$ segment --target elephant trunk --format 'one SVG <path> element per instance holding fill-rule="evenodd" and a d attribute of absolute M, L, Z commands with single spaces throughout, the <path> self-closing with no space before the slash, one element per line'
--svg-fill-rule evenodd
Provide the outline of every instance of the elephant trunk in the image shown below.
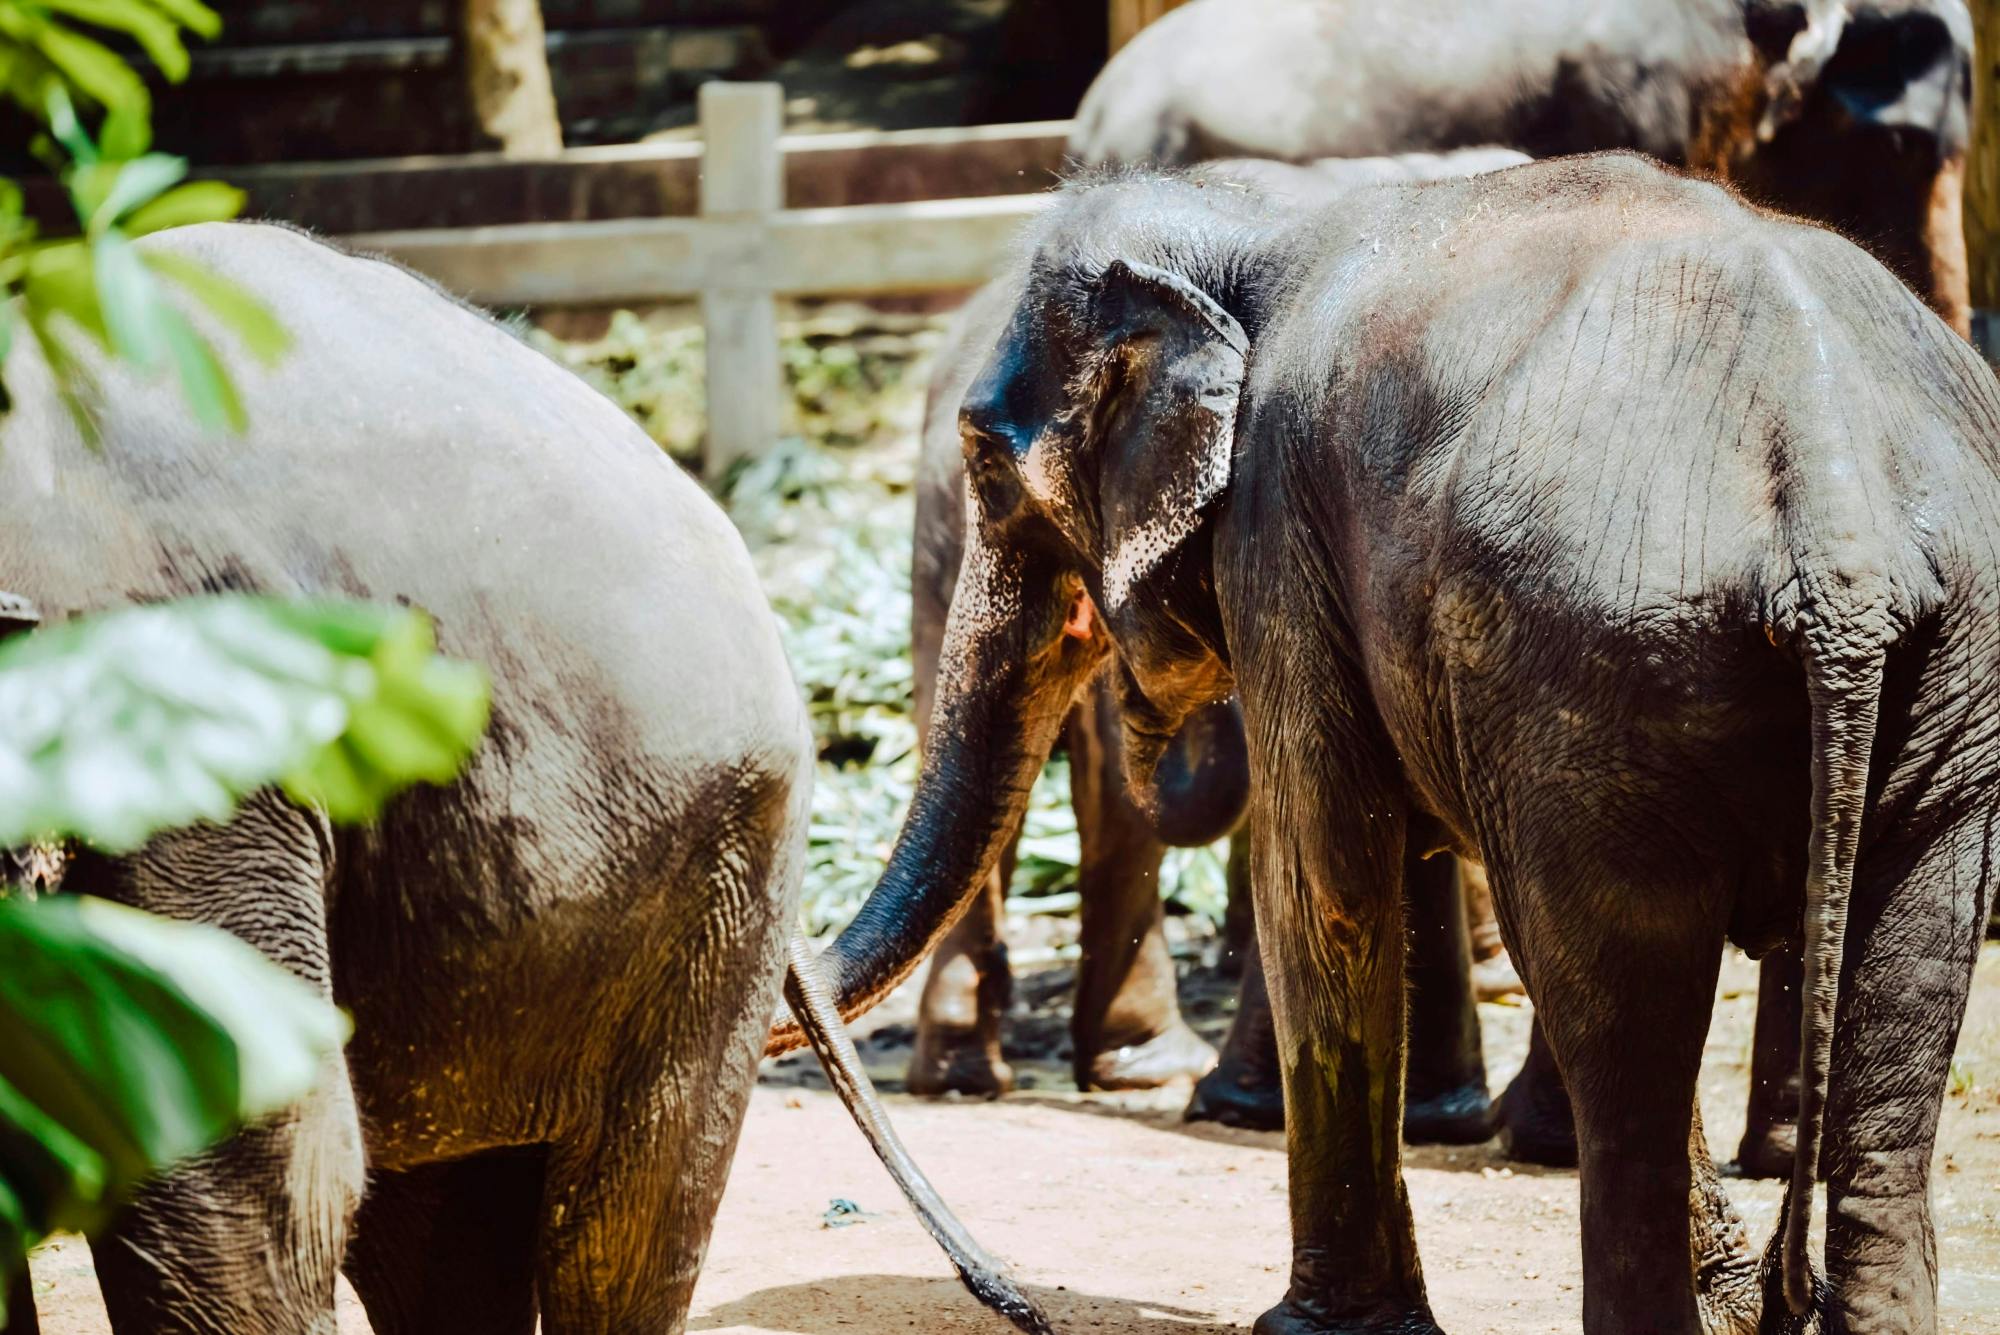
<path fill-rule="evenodd" d="M 1033 635 L 1039 621 L 1020 563 L 970 542 L 949 618 L 918 787 L 884 875 L 853 919 L 816 962 L 843 1021 L 863 1013 L 904 980 L 960 917 L 1018 830 L 1033 783 L 1050 755 L 1073 694 L 1104 652 L 1103 633 Z M 775 1024 L 767 1040 L 766 1057 L 793 1051 L 807 1040 L 795 1022 Z"/>

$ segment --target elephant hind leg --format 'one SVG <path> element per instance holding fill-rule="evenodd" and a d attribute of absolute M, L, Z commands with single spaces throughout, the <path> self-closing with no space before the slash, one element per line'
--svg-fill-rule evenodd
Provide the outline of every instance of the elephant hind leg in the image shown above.
<path fill-rule="evenodd" d="M 798 903 L 810 786 L 801 781 L 746 796 L 747 814 L 717 822 L 713 846 L 697 854 L 687 882 L 648 891 L 679 915 L 692 902 L 699 917 L 668 922 L 661 947 L 634 951 L 632 960 L 646 975 L 610 1022 L 616 1050 L 601 1072 L 577 1073 L 595 1112 L 578 1114 L 549 1151 L 536 1269 L 542 1335 L 670 1335 L 682 1331 L 755 1081 L 770 1016 L 780 1000 L 781 964 Z"/>
<path fill-rule="evenodd" d="M 534 1263 L 548 1148 L 533 1146 L 492 1151 L 461 1160 L 373 1174 L 357 1222 L 345 1269 L 366 1310 L 375 1335 L 419 1335 L 456 1330 L 477 1331 L 484 1335 L 532 1335 L 537 1318 Z"/>
<path fill-rule="evenodd" d="M 1833 1055 L 1823 1165 L 1827 1188 L 1826 1256 L 1830 1327 L 1860 1335 L 1913 1335 L 1937 1330 L 1938 1256 L 1930 1193 L 1937 1128 L 2000 854 L 2000 800 L 1982 793 L 1985 805 L 1950 824 L 1934 819 L 1882 820 L 1877 844 L 1865 848 L 1857 874 Z"/>
<path fill-rule="evenodd" d="M 1015 1077 L 1002 1052 L 1002 1026 L 1011 1001 L 1012 978 L 1003 931 L 1005 892 L 1015 867 L 1015 844 L 1009 843 L 998 866 L 936 950 L 926 976 L 919 1005 L 918 1033 L 906 1080 L 911 1093 L 930 1097 L 952 1093 L 989 1098 L 1012 1092 Z"/>
<path fill-rule="evenodd" d="M 1179 1009 L 1176 969 L 1165 936 L 1158 874 L 1165 847 L 1133 802 L 1124 780 L 1118 705 L 1101 683 L 1067 720 L 1072 796 L 1080 837 L 1081 956 L 1072 1025 L 1074 1076 L 1081 1089 L 1152 1089 L 1180 1079 L 1198 1079 L 1215 1065 L 1216 1051 L 1187 1025 Z"/>
<path fill-rule="evenodd" d="M 1680 882 L 1621 883 L 1611 860 L 1548 832 L 1525 865 L 1490 862 L 1497 896 L 1516 913 L 1537 1014 L 1574 1108 L 1580 1176 L 1583 1249 L 1583 1329 L 1591 1335 L 1695 1335 L 1706 1328 L 1698 1296 L 1709 1279 L 1697 1273 L 1690 1241 L 1702 1233 L 1694 1206 L 1708 1200 L 1707 1152 L 1695 1119 L 1697 1080 L 1723 946 L 1722 884 L 1697 867 Z"/>

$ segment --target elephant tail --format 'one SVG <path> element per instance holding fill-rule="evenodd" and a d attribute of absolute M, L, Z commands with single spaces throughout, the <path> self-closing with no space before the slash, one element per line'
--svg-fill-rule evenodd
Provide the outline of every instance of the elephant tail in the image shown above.
<path fill-rule="evenodd" d="M 1814 1284 L 1808 1250 L 1814 1188 L 1818 1177 L 1846 928 L 1867 794 L 1872 749 L 1887 654 L 1888 634 L 1872 634 L 1858 643 L 1853 629 L 1874 619 L 1864 616 L 1835 628 L 1813 620 L 1801 627 L 1800 639 L 1811 723 L 1811 808 L 1805 908 L 1801 1088 L 1796 1154 L 1784 1224 L 1783 1275 L 1786 1303 L 1795 1315 L 1810 1310 Z"/>
<path fill-rule="evenodd" d="M 986 1252 L 958 1220 L 903 1145 L 876 1094 L 808 944 L 796 935 L 790 945 L 785 997 L 837 1093 L 927 1231 L 942 1248 L 967 1289 L 983 1304 L 1029 1335 L 1055 1335 L 1055 1330 L 1041 1310 L 1019 1287 L 1003 1264 Z"/>

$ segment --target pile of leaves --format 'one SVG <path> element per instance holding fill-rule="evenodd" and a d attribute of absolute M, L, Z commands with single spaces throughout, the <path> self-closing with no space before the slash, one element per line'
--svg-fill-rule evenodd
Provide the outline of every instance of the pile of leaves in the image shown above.
<path fill-rule="evenodd" d="M 849 920 L 880 874 L 912 797 L 918 766 L 910 642 L 913 482 L 925 387 L 947 318 L 832 310 L 784 326 L 783 361 L 787 373 L 786 440 L 725 482 L 726 505 L 748 543 L 781 624 L 791 662 L 808 702 L 820 754 L 805 889 L 804 926 L 817 935 Z M 690 313 L 668 311 L 642 317 L 621 311 L 597 340 L 567 343 L 537 332 L 534 341 L 624 406 L 666 450 L 687 461 L 698 459 L 702 428 L 702 333 Z M 1009 908 L 1016 912 L 1073 912 L 1079 848 L 1065 757 L 1053 758 L 1031 796 Z M 1219 921 L 1226 896 L 1225 860 L 1217 849 L 1173 850 L 1162 870 L 1162 890 L 1184 907 Z"/>

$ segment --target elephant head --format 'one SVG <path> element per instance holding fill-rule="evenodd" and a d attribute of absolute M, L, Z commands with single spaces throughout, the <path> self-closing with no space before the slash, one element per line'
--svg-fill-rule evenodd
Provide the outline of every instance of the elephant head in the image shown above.
<path fill-rule="evenodd" d="M 1706 163 L 1757 200 L 1832 226 L 1870 249 L 1961 332 L 1970 332 L 1968 276 L 1961 210 L 1963 175 L 1970 130 L 1973 44 L 1971 16 L 1963 0 L 1753 0 L 1747 11 L 1747 29 L 1764 74 L 1754 125 L 1741 121 L 1728 146 Z"/>
<path fill-rule="evenodd" d="M 1189 273 L 1216 256 L 1209 239 L 1245 240 L 1196 185 L 1176 184 L 1166 205 L 1143 186 L 1098 188 L 1061 201 L 1039 238 L 1013 313 L 959 411 L 967 482 L 964 555 L 946 626 L 920 782 L 882 883 L 822 959 L 844 1014 L 859 1013 L 895 985 L 950 926 L 1010 840 L 1076 691 L 1108 662 L 1124 717 L 1123 755 L 1129 786 L 1142 807 L 1153 807 L 1155 769 L 1184 722 L 1231 696 L 1212 581 L 1202 555 L 1204 524 L 1230 486 L 1237 407 L 1250 346 L 1244 326 Z M 1219 745 L 1228 745 L 1232 714 L 1212 716 Z M 767 1052 L 797 1045 L 792 1031 L 780 1029 Z M 1152 216 L 1151 224 L 1120 222 L 1119 211 Z M 1230 192 L 1229 205 L 1243 205 L 1249 193 Z"/>

